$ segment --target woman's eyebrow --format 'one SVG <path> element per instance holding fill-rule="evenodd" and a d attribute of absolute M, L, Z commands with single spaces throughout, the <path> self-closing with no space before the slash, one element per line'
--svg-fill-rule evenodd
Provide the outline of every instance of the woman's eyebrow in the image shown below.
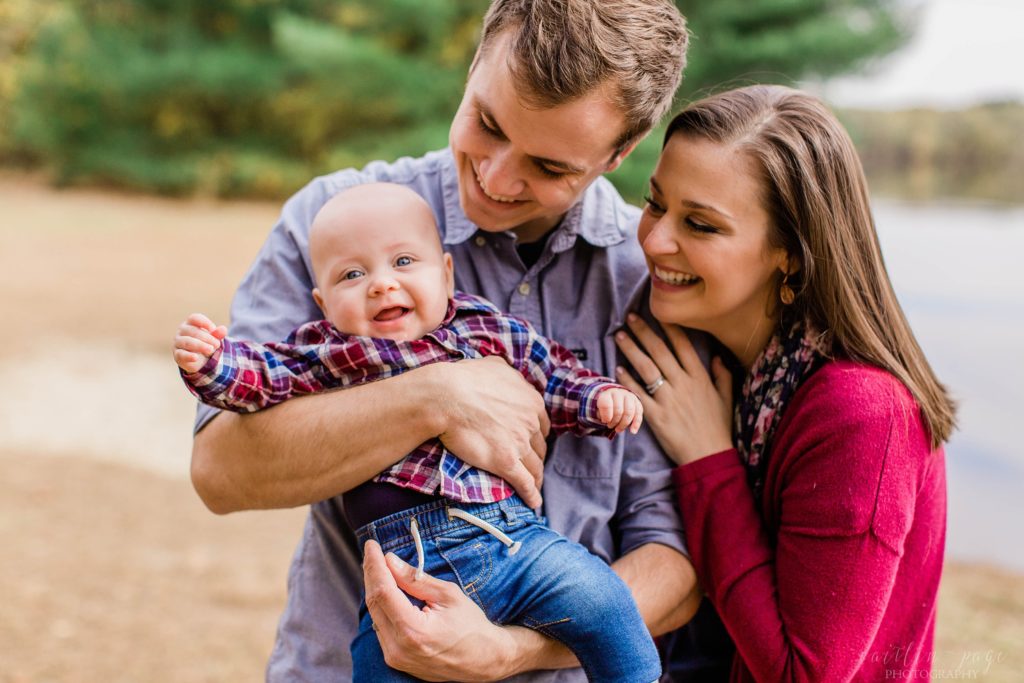
<path fill-rule="evenodd" d="M 720 215 L 730 220 L 734 220 L 731 215 L 712 205 L 706 204 L 688 199 L 683 199 L 679 202 L 688 208 L 702 210 L 710 211 Z M 656 193 L 663 194 L 661 188 L 654 177 L 652 176 L 649 182 Z"/>

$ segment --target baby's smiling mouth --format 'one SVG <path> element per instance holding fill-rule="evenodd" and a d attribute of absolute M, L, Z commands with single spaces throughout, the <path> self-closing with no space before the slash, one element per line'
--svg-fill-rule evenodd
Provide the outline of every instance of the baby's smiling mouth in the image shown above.
<path fill-rule="evenodd" d="M 374 316 L 374 320 L 378 322 L 386 322 L 395 320 L 409 313 L 411 309 L 400 306 L 395 306 L 383 309 Z"/>

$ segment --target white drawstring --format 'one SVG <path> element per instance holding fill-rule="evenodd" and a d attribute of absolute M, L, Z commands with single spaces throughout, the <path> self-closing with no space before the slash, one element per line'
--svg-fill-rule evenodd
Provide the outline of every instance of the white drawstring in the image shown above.
<path fill-rule="evenodd" d="M 415 580 L 419 580 L 423 578 L 424 574 L 424 566 L 425 560 L 423 547 L 418 525 L 416 518 L 413 517 L 410 523 L 410 529 L 415 545 L 417 553 L 417 568 Z"/>
<path fill-rule="evenodd" d="M 456 508 L 448 508 L 448 518 L 457 517 L 491 534 L 505 545 L 509 550 L 509 555 L 515 555 L 521 547 L 521 542 L 513 540 L 500 530 L 489 523 L 463 510 Z"/>
<path fill-rule="evenodd" d="M 509 536 L 489 523 L 463 510 L 456 508 L 448 508 L 447 513 L 449 518 L 455 517 L 463 520 L 491 534 L 505 545 L 509 551 L 509 555 L 515 555 L 521 547 L 521 542 L 512 540 Z M 415 579 L 420 580 L 424 575 L 425 556 L 417 519 L 413 517 L 410 522 L 410 532 L 413 538 L 417 554 L 417 567 Z"/>

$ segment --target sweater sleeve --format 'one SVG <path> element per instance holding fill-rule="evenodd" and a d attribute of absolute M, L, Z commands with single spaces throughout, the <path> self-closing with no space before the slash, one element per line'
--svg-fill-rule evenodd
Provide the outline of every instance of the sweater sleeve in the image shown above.
<path fill-rule="evenodd" d="M 847 681 L 860 670 L 886 612 L 901 608 L 893 589 L 914 511 L 920 462 L 929 450 L 918 412 L 906 391 L 890 375 L 872 370 L 838 373 L 819 371 L 794 397 L 776 432 L 765 490 L 767 525 L 757 509 L 736 450 L 727 450 L 676 469 L 674 476 L 688 542 L 697 574 L 736 644 L 739 656 L 757 681 Z"/>

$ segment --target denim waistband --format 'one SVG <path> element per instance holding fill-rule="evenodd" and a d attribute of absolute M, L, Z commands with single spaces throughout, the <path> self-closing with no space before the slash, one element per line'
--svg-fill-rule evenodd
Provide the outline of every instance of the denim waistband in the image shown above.
<path fill-rule="evenodd" d="M 510 498 L 493 503 L 466 503 L 445 499 L 407 509 L 368 523 L 355 531 L 360 549 L 368 539 L 377 540 L 385 553 L 414 543 L 410 530 L 410 523 L 415 517 L 421 536 L 425 539 L 452 533 L 459 530 L 476 527 L 461 519 L 449 516 L 449 508 L 457 508 L 485 521 L 513 523 L 519 518 L 530 520 L 536 519 L 536 514 L 514 493 Z"/>

